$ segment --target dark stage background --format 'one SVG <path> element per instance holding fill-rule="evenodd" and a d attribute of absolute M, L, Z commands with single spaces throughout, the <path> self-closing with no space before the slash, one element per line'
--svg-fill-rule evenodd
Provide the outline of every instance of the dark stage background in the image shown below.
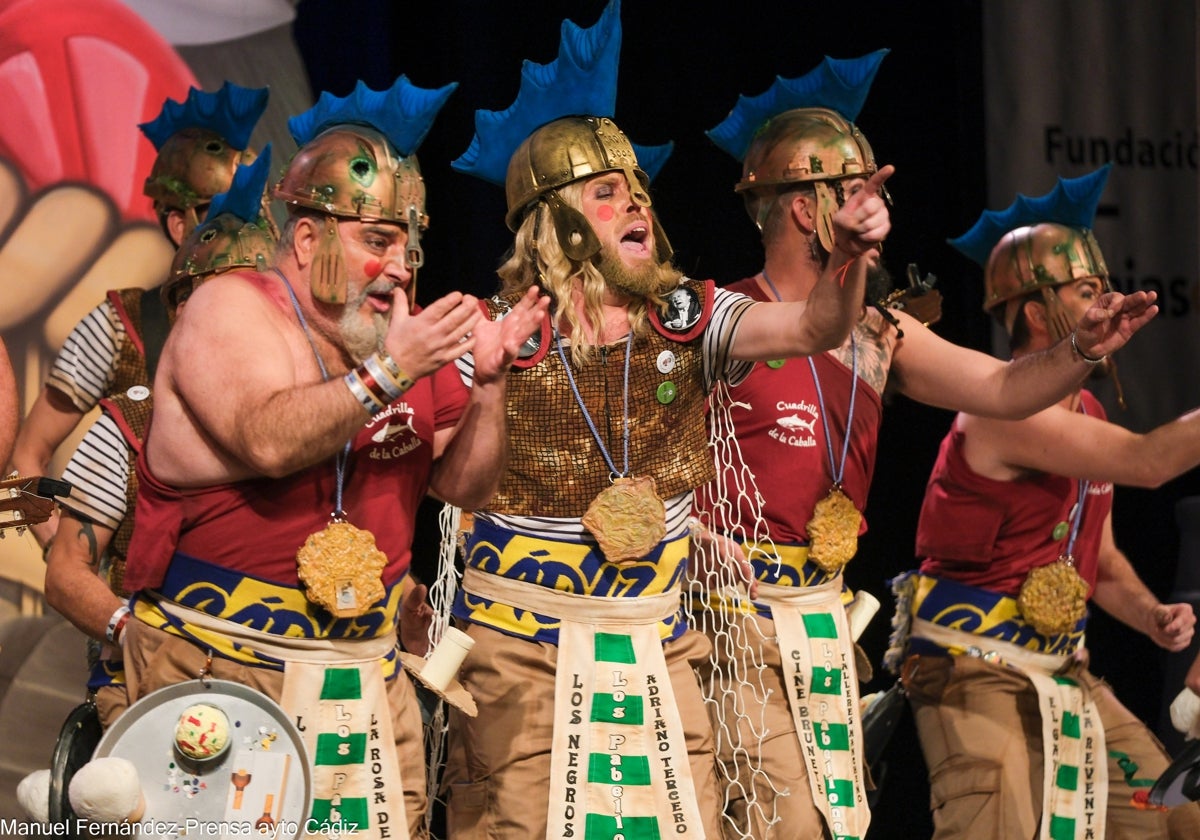
<path fill-rule="evenodd" d="M 885 260 L 899 279 L 910 261 L 936 276 L 945 302 L 937 332 L 951 341 L 988 351 L 991 326 L 981 310 L 981 271 L 943 242 L 967 229 L 987 205 L 984 144 L 981 0 L 936 0 L 843 4 L 752 0 L 709 6 L 675 0 L 624 0 L 624 37 L 616 121 L 636 143 L 653 144 L 674 140 L 677 148 L 654 185 L 655 204 L 676 251 L 677 262 L 688 274 L 724 283 L 755 273 L 761 265 L 759 238 L 732 189 L 741 169 L 702 134 L 725 116 L 739 93 L 758 94 L 778 75 L 793 76 L 810 70 L 823 56 L 850 57 L 890 47 L 858 122 L 871 141 L 878 161 L 898 168 L 888 186 L 896 202 Z M 565 16 L 586 27 L 598 19 L 604 0 L 411 3 L 303 0 L 294 29 L 314 90 L 346 95 L 358 78 L 380 90 L 402 72 L 423 88 L 460 82 L 418 154 L 428 186 L 431 221 L 420 297 L 426 301 L 454 288 L 490 295 L 495 286 L 494 270 L 512 237 L 503 226 L 503 189 L 451 171 L 448 163 L 464 151 L 472 138 L 474 108 L 507 109 L 517 92 L 521 60 L 551 61 L 557 53 L 559 24 Z M 913 565 L 913 532 L 927 473 L 952 415 L 898 397 L 887 408 L 867 517 L 871 526 L 847 575 L 851 586 L 871 590 L 885 604 L 863 641 L 876 663 L 885 647 L 891 600 L 886 580 Z M 1088 627 L 1094 670 L 1109 680 L 1134 713 L 1156 727 L 1163 707 L 1178 692 L 1189 657 L 1169 659 L 1146 639 L 1099 614 Z M 1178 540 L 1173 516 L 1176 499 L 1200 492 L 1194 473 L 1154 491 L 1118 488 L 1114 523 L 1118 540 L 1155 593 L 1166 600 L 1174 587 Z M 877 839 L 929 836 L 924 768 L 911 726 L 904 727 L 889 748 L 885 790 L 869 836 Z M 892 678 L 878 675 L 869 689 L 883 688 Z"/>

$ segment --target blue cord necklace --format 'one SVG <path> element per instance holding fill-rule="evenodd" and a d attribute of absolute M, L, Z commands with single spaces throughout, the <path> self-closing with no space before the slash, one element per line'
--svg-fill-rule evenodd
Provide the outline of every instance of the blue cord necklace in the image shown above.
<path fill-rule="evenodd" d="M 610 472 L 610 484 L 597 495 L 582 518 L 582 523 L 595 538 L 606 559 L 615 563 L 629 563 L 645 558 L 666 537 L 665 506 L 657 494 L 654 479 L 647 476 L 634 478 L 630 476 L 630 421 L 629 384 L 633 337 L 632 329 L 626 338 L 623 380 L 623 466 L 618 469 L 587 409 L 568 360 L 560 333 L 554 325 L 553 339 L 573 395 Z"/>
<path fill-rule="evenodd" d="M 852 331 L 850 339 L 852 377 L 847 420 L 840 459 L 835 460 L 831 431 L 818 372 L 812 356 L 807 358 L 816 391 L 832 479 L 832 484 L 826 496 L 817 502 L 807 524 L 807 531 L 810 538 L 809 558 L 828 573 L 837 573 L 857 552 L 857 538 L 862 519 L 861 513 L 842 488 L 855 411 L 858 376 L 856 339 Z M 762 272 L 763 278 L 776 300 L 782 302 L 781 295 L 764 268 Z"/>
<path fill-rule="evenodd" d="M 323 608 L 337 618 L 353 618 L 363 615 L 386 594 L 381 577 L 388 557 L 379 550 L 371 533 L 348 522 L 343 507 L 344 474 L 353 442 L 348 440 L 336 458 L 336 486 L 335 509 L 326 528 L 309 536 L 297 553 L 297 573 L 307 600 Z M 300 325 L 313 352 L 324 381 L 329 379 L 328 371 L 319 353 L 298 299 L 287 277 L 276 267 L 276 273 L 284 284 Z"/>

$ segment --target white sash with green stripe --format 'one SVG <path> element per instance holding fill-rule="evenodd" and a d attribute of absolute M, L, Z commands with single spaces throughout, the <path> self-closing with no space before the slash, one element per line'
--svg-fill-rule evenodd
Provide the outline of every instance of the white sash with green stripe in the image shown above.
<path fill-rule="evenodd" d="M 842 580 L 840 574 L 835 580 L 818 586 L 796 588 L 759 583 L 758 600 L 769 605 L 777 633 L 785 684 L 795 726 L 807 767 L 813 801 L 824 817 L 834 840 L 862 840 L 871 821 L 867 802 L 857 674 L 853 658 L 853 642 L 844 607 L 840 599 Z"/>
<path fill-rule="evenodd" d="M 1025 673 L 1037 690 L 1041 716 L 1044 751 L 1043 798 L 1044 806 L 1039 840 L 1081 840 L 1104 837 L 1107 805 L 1107 762 L 1103 727 L 1095 705 L 1078 684 L 1068 677 L 1047 675 L 1031 671 Z"/>
<path fill-rule="evenodd" d="M 658 633 L 658 618 L 648 625 L 595 625 L 563 620 L 558 648 L 554 740 L 552 752 L 548 836 L 638 840 L 656 840 L 670 836 L 704 837 L 684 737 Z"/>
<path fill-rule="evenodd" d="M 407 818 L 385 682 L 378 660 L 332 666 L 308 663 L 290 663 L 286 666 L 282 706 L 304 724 L 303 734 L 313 763 L 313 785 L 312 828 L 329 827 L 325 832 L 332 837 L 353 836 L 358 840 L 370 838 L 408 840 Z"/>
<path fill-rule="evenodd" d="M 1104 837 L 1108 794 L 1108 773 L 1105 734 L 1098 710 L 1090 696 L 1075 680 L 1057 673 L 1070 663 L 1067 657 L 1033 652 L 1000 640 L 980 636 L 918 619 L 913 619 L 913 635 L 949 649 L 975 648 L 996 656 L 990 659 L 995 665 L 1012 667 L 1029 679 L 1037 693 L 1041 718 L 1043 753 L 1043 814 L 1038 840 L 1085 840 Z"/>
<path fill-rule="evenodd" d="M 381 663 L 397 644 L 394 635 L 357 640 L 321 638 L 313 639 L 269 634 L 162 599 L 157 607 L 178 620 L 224 634 L 233 643 L 253 653 L 285 662 L 280 704 L 300 728 L 313 764 L 313 806 L 309 835 L 340 838 L 352 833 L 356 840 L 409 840 L 404 799 L 386 686 Z"/>
<path fill-rule="evenodd" d="M 465 591 L 521 609 L 560 618 L 550 776 L 547 837 L 585 837 L 589 840 L 658 840 L 674 835 L 705 839 L 685 739 L 659 633 L 660 623 L 680 608 L 680 590 L 629 598 L 596 597 L 561 592 L 467 568 L 463 581 Z"/>

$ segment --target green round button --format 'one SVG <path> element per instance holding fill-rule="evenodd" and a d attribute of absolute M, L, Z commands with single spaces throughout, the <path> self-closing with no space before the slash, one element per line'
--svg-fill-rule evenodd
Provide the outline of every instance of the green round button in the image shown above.
<path fill-rule="evenodd" d="M 672 381 L 668 380 L 661 383 L 658 387 L 656 392 L 656 396 L 659 402 L 665 405 L 670 403 L 676 398 L 676 386 Z"/>
<path fill-rule="evenodd" d="M 781 368 L 785 363 L 786 359 L 774 359 L 766 362 L 766 364 L 769 368 L 776 369 Z"/>
<path fill-rule="evenodd" d="M 1055 540 L 1060 540 L 1066 537 L 1070 528 L 1066 521 L 1061 521 L 1054 526 L 1052 533 L 1052 538 Z"/>

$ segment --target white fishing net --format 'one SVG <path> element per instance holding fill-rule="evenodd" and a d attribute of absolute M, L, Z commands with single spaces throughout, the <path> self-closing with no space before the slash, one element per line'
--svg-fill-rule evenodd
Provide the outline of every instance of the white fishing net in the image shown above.
<path fill-rule="evenodd" d="M 433 610 L 433 617 L 429 629 L 429 652 L 433 651 L 450 625 L 451 611 L 461 580 L 461 573 L 456 560 L 462 545 L 464 515 L 459 508 L 446 504 L 438 514 L 441 537 L 436 577 L 429 586 L 428 598 Z M 425 737 L 427 764 L 427 794 L 429 806 L 425 816 L 425 823 L 431 837 L 437 840 L 445 836 L 443 827 L 447 801 L 440 795 L 442 771 L 445 766 L 449 715 L 446 701 L 438 700 L 427 716 L 425 724 Z"/>
<path fill-rule="evenodd" d="M 697 521 L 693 529 L 689 624 L 710 638 L 714 648 L 708 664 L 700 669 L 701 686 L 713 720 L 719 779 L 724 789 L 725 838 L 752 838 L 754 825 L 767 831 L 779 821 L 774 797 L 789 795 L 773 783 L 761 762 L 761 747 L 768 733 L 765 717 L 766 702 L 772 690 L 767 684 L 763 650 L 764 639 L 756 621 L 747 618 L 748 596 L 744 570 L 734 558 L 734 541 L 745 546 L 762 546 L 773 549 L 761 511 L 764 502 L 734 435 L 733 412 L 748 410 L 750 406 L 733 400 L 725 383 L 719 383 L 710 400 L 709 444 L 718 467 L 717 478 L 697 491 Z M 747 521 L 742 511 L 756 512 L 751 521 Z"/>

